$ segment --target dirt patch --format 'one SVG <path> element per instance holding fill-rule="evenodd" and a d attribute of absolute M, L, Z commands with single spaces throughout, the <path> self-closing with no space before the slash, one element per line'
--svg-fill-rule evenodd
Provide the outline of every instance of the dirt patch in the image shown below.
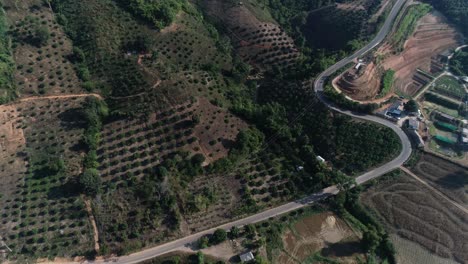
<path fill-rule="evenodd" d="M 393 47 L 388 43 L 383 44 L 371 58 L 366 58 L 364 64 L 359 71 L 354 67 L 342 74 L 336 83 L 337 87 L 341 89 L 350 97 L 357 100 L 368 100 L 376 97 L 380 91 L 380 80 L 382 75 L 385 71 L 390 69 L 395 71 L 395 79 L 392 91 L 400 92 L 412 96 L 421 88 L 431 81 L 427 74 L 436 75 L 444 70 L 444 57 L 440 55 L 445 51 L 458 47 L 462 42 L 462 36 L 447 21 L 440 13 L 433 12 L 420 19 L 412 36 L 406 41 L 402 52 L 397 54 Z"/>
<path fill-rule="evenodd" d="M 402 173 L 400 177 L 395 177 L 380 181 L 378 185 L 369 188 L 361 197 L 365 205 L 370 207 L 377 211 L 379 216 L 390 232 L 416 243 L 439 256 L 464 263 L 468 257 L 465 243 L 468 239 L 468 215 L 458 209 L 445 200 L 440 198 L 437 194 L 433 193 L 423 185 L 414 179 L 407 175 Z"/>
<path fill-rule="evenodd" d="M 322 251 L 322 254 L 331 258 L 338 258 L 342 261 L 348 257 L 353 255 L 357 252 L 360 252 L 359 242 L 359 238 L 348 225 L 348 224 L 331 212 L 327 212 L 307 217 L 299 221 L 289 230 L 284 233 L 283 238 L 284 251 L 278 257 L 275 262 L 285 264 L 301 262 L 317 252 Z"/>
<path fill-rule="evenodd" d="M 197 137 L 201 152 L 207 157 L 207 163 L 209 163 L 223 157 L 227 156 L 229 150 L 235 142 L 236 137 L 239 131 L 247 128 L 247 124 L 239 118 L 234 116 L 226 110 L 214 105 L 204 98 L 199 98 L 199 103 L 195 113 L 200 119 L 199 124 L 194 129 L 194 135 Z"/>

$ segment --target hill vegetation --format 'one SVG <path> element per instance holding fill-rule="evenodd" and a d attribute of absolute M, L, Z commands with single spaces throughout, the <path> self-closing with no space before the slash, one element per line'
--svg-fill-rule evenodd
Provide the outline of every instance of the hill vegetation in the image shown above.
<path fill-rule="evenodd" d="M 431 4 L 435 8 L 440 11 L 453 23 L 457 25 L 462 32 L 466 35 L 468 34 L 468 28 L 465 26 L 468 25 L 468 2 L 463 0 L 446 0 L 442 1 L 436 0 L 424 0 Z"/>
<path fill-rule="evenodd" d="M 15 86 L 13 81 L 14 61 L 13 61 L 10 47 L 11 43 L 9 36 L 7 34 L 8 28 L 8 24 L 6 18 L 5 12 L 0 1 L 0 104 L 10 101 L 16 97 L 16 91 Z"/>
<path fill-rule="evenodd" d="M 398 27 L 393 37 L 392 41 L 393 46 L 400 52 L 403 48 L 403 44 L 414 31 L 416 27 L 418 20 L 431 11 L 432 7 L 427 4 L 416 4 L 418 5 L 413 5 L 409 7 L 402 21 L 398 25 Z"/>
<path fill-rule="evenodd" d="M 450 61 L 450 69 L 456 74 L 460 76 L 468 76 L 468 49 L 466 48 L 458 51 Z"/>

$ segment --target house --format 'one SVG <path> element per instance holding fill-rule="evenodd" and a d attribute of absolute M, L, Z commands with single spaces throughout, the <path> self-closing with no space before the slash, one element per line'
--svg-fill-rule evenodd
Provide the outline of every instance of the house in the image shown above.
<path fill-rule="evenodd" d="M 398 100 L 389 107 L 386 112 L 386 115 L 389 116 L 400 119 L 398 118 L 402 117 L 401 116 L 403 108 L 402 107 L 402 101 Z"/>
<path fill-rule="evenodd" d="M 408 129 L 413 130 L 417 130 L 415 131 L 419 130 L 419 121 L 415 119 L 409 119 L 408 122 Z"/>
<path fill-rule="evenodd" d="M 254 257 L 252 252 L 250 250 L 249 252 L 239 255 L 239 257 L 242 263 L 247 262 L 254 260 Z"/>

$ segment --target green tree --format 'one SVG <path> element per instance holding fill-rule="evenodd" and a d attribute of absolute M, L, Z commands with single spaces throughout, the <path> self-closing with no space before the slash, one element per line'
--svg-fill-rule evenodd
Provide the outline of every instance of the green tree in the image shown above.
<path fill-rule="evenodd" d="M 46 45 L 50 38 L 50 33 L 47 27 L 43 26 L 37 26 L 34 33 L 35 35 L 35 44 L 40 47 Z"/>
<path fill-rule="evenodd" d="M 210 242 L 213 244 L 218 244 L 225 241 L 227 238 L 227 232 L 223 229 L 217 229 L 214 233 L 212 237 Z"/>
<path fill-rule="evenodd" d="M 205 236 L 201 237 L 198 241 L 198 247 L 201 249 L 207 248 L 209 245 L 209 239 Z"/>
<path fill-rule="evenodd" d="M 417 112 L 418 110 L 418 105 L 415 100 L 412 99 L 408 101 L 404 106 L 404 110 L 408 112 Z"/>
<path fill-rule="evenodd" d="M 374 252 L 375 250 L 379 245 L 382 239 L 376 228 L 372 225 L 369 225 L 366 231 L 364 232 L 362 242 L 365 250 L 369 252 Z"/>
<path fill-rule="evenodd" d="M 99 174 L 99 172 L 95 169 L 86 169 L 81 175 L 79 178 L 79 182 L 82 192 L 86 194 L 86 195 L 93 196 L 97 195 L 100 191 L 101 185 L 101 180 Z"/>
<path fill-rule="evenodd" d="M 200 251 L 198 251 L 197 254 L 197 263 L 200 264 L 204 264 L 205 262 L 204 254 Z"/>
<path fill-rule="evenodd" d="M 240 230 L 237 226 L 233 226 L 230 230 L 229 235 L 231 239 L 233 239 L 238 238 L 240 234 Z"/>

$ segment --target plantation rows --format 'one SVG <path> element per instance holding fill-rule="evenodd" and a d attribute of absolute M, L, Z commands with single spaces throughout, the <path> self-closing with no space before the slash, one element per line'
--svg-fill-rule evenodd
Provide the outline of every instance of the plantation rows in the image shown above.
<path fill-rule="evenodd" d="M 143 123 L 137 120 L 128 121 L 128 120 L 111 123 L 104 127 L 103 138 L 100 149 L 98 151 L 101 175 L 104 179 L 112 177 L 113 181 L 117 181 L 121 175 L 123 178 L 130 173 L 136 176 L 142 175 L 160 162 L 160 158 L 167 154 L 187 145 L 193 144 L 196 140 L 193 136 L 193 103 L 188 103 L 177 108 L 171 111 L 162 112 L 154 116 L 150 116 L 149 120 Z"/>
<path fill-rule="evenodd" d="M 29 94 L 46 94 L 69 93 L 77 93 L 81 91 L 78 78 L 75 72 L 74 67 L 67 58 L 71 53 L 71 44 L 60 27 L 54 19 L 50 11 L 41 8 L 35 10 L 11 26 L 10 31 L 13 41 L 13 46 L 16 63 L 16 83 L 21 93 Z M 41 42 L 39 42 L 37 34 L 42 34 Z"/>
<path fill-rule="evenodd" d="M 230 60 L 230 54 L 220 51 L 215 41 L 217 36 L 209 35 L 213 32 L 209 32 L 203 23 L 186 14 L 182 14 L 180 21 L 176 21 L 172 27 L 176 27 L 178 29 L 173 31 L 171 27 L 156 36 L 156 48 L 157 54 L 163 64 L 167 67 L 168 62 L 179 67 L 186 68 L 190 67 L 199 68 L 205 65 L 216 65 L 216 67 L 225 68 L 229 66 Z"/>
<path fill-rule="evenodd" d="M 285 68 L 292 66 L 298 58 L 299 53 L 292 39 L 283 31 L 278 26 L 267 24 L 260 24 L 256 27 L 248 28 L 235 27 L 233 30 L 235 34 L 240 40 L 236 48 L 240 49 L 240 53 L 243 58 L 255 64 L 260 65 L 265 67 L 278 66 Z"/>
<path fill-rule="evenodd" d="M 72 101 L 56 100 L 43 100 L 19 104 L 17 108 L 20 113 L 24 123 L 23 128 L 26 139 L 26 148 L 24 154 L 28 161 L 26 174 L 17 176 L 14 194 L 7 199 L 2 212 L 2 223 L 7 229 L 3 231 L 7 234 L 4 238 L 7 244 L 15 252 L 26 256 L 45 257 L 83 255 L 92 249 L 91 230 L 84 205 L 70 181 L 79 174 L 81 161 L 79 144 L 83 133 L 79 123 L 68 119 L 64 113 L 80 108 L 84 99 L 76 99 Z"/>
<path fill-rule="evenodd" d="M 233 211 L 240 199 L 239 194 L 240 186 L 237 180 L 235 180 L 233 176 L 219 175 L 207 175 L 207 176 L 195 179 L 190 185 L 188 192 L 193 194 L 196 197 L 204 192 L 209 188 L 214 189 L 215 195 L 215 202 L 206 207 L 206 209 L 193 213 L 188 214 L 184 217 L 192 233 L 205 230 L 207 226 L 216 226 L 232 219 L 233 215 Z"/>

